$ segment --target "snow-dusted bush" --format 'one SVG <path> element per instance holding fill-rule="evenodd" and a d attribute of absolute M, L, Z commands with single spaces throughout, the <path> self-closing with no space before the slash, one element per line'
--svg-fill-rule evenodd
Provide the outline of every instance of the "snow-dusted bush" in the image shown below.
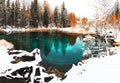
<path fill-rule="evenodd" d="M 90 49 L 86 50 L 85 50 L 82 56 L 84 58 L 90 58 L 91 57 L 91 53 L 92 53 Z"/>

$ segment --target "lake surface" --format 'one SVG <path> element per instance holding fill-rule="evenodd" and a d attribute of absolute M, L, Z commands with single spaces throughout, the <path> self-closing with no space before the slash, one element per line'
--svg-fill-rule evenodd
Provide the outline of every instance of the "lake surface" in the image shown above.
<path fill-rule="evenodd" d="M 38 48 L 41 50 L 41 56 L 43 60 L 48 62 L 52 64 L 63 65 L 67 65 L 75 63 L 79 61 L 82 57 L 82 55 L 84 51 L 87 47 L 83 45 L 82 38 L 81 36 L 75 35 L 69 35 L 57 33 L 41 33 L 33 32 L 35 33 L 31 32 L 33 33 L 15 33 L 8 35 L 4 34 L 0 34 L 0 38 L 3 38 L 10 42 L 12 42 L 17 50 L 25 50 L 31 52 L 33 49 Z"/>

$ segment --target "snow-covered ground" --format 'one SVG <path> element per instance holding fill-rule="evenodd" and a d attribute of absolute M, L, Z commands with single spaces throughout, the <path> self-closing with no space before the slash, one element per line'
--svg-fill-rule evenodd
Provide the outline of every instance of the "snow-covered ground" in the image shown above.
<path fill-rule="evenodd" d="M 42 60 L 40 56 L 40 50 L 36 48 L 37 49 L 35 49 L 31 52 L 29 52 L 21 50 L 14 50 L 10 52 L 14 53 L 18 53 L 19 54 L 15 54 L 9 55 L 9 52 L 8 52 L 12 45 L 10 44 L 12 43 L 7 42 L 7 41 L 3 39 L 1 40 L 0 41 L 0 56 L 1 54 L 0 63 L 0 77 L 4 77 L 3 76 L 10 79 L 13 78 L 21 78 L 25 77 L 26 78 L 30 77 L 31 81 L 30 83 L 34 83 L 34 79 L 40 78 L 40 83 L 44 83 L 44 78 L 47 77 L 51 76 L 55 78 L 53 79 L 59 79 L 60 81 L 60 78 L 58 78 L 54 75 L 56 74 L 50 74 L 50 75 L 42 71 L 46 69 L 44 68 L 43 67 L 38 65 L 38 63 Z M 15 60 L 14 57 L 21 57 L 23 56 L 35 56 L 35 60 L 31 61 L 21 61 L 17 63 L 12 63 L 10 62 Z M 35 76 L 36 70 L 38 68 L 41 74 L 39 75 L 41 76 Z M 12 75 L 13 71 L 15 75 Z M 25 74 L 21 74 L 20 72 L 22 72 Z M 24 70 L 21 70 L 19 71 L 19 69 L 22 69 Z"/>
<path fill-rule="evenodd" d="M 85 61 L 82 62 L 86 63 L 81 66 L 79 65 L 81 63 L 77 63 L 79 64 L 76 66 L 72 66 L 74 67 L 67 73 L 68 75 L 64 81 L 61 82 L 64 83 L 120 83 L 120 78 L 119 80 L 120 74 L 120 66 L 119 68 L 120 62 L 120 52 L 119 54 L 120 49 L 118 49 L 118 53 L 114 55 L 110 56 L 103 57 L 99 58 L 91 58 Z"/>
<path fill-rule="evenodd" d="M 78 65 L 73 65 L 71 69 L 66 73 L 67 77 L 63 80 L 61 80 L 54 75 L 56 74 L 50 74 L 52 75 L 42 72 L 42 71 L 43 67 L 39 67 L 39 68 L 42 73 L 41 74 L 40 79 L 41 77 L 43 82 L 44 80 L 43 78 L 49 76 L 53 76 L 54 78 L 48 83 L 120 83 L 120 78 L 119 80 L 120 74 L 120 55 L 119 51 L 120 53 L 120 48 L 118 47 L 116 47 L 117 54 L 111 56 L 107 56 L 98 58 L 91 58 L 78 63 Z M 14 59 L 12 57 L 8 55 L 8 46 L 6 45 L 0 44 L 0 56 L 1 54 L 0 63 L 0 76 L 3 76 L 10 75 L 10 72 L 18 69 L 24 67 L 29 66 L 27 67 L 32 66 L 34 67 L 33 73 L 34 71 L 34 73 L 31 74 L 31 79 L 36 79 L 36 77 L 34 77 L 35 71 L 35 67 L 36 69 L 38 66 L 35 65 L 42 59 L 39 56 L 35 61 L 31 62 L 20 62 L 16 64 L 11 64 L 10 61 Z M 29 53 L 24 51 L 22 52 L 27 53 L 29 54 L 33 52 L 31 52 Z M 10 71 L 5 71 L 9 69 L 13 69 Z M 30 83 L 33 83 L 33 80 L 31 80 L 32 82 Z"/>

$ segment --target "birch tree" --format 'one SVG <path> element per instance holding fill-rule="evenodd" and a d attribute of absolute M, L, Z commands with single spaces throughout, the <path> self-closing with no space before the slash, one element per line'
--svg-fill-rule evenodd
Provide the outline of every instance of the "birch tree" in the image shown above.
<path fill-rule="evenodd" d="M 106 44 L 106 49 L 107 55 L 109 55 L 108 46 L 108 42 L 107 37 L 106 30 L 108 26 L 107 25 L 107 18 L 110 12 L 112 7 L 111 2 L 111 0 L 97 0 L 95 1 L 96 3 L 96 15 L 101 16 L 100 18 L 102 21 L 102 27 L 101 25 L 102 29 L 102 33 L 104 30 L 105 34 L 104 32 L 104 37 Z"/>
<path fill-rule="evenodd" d="M 102 28 L 105 32 L 107 27 L 106 24 L 107 26 L 107 18 L 110 12 L 112 7 L 111 4 L 111 0 L 97 0 L 95 1 L 96 5 L 95 7 L 96 9 L 96 18 L 100 18 L 103 22 L 101 23 L 103 23 L 102 26 L 103 24 Z"/>

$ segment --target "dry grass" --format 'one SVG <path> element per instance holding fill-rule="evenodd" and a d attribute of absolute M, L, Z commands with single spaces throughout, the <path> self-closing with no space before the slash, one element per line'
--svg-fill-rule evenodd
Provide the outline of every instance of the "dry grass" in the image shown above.
<path fill-rule="evenodd" d="M 0 28 L 0 33 L 5 33 L 5 31 L 1 29 Z"/>
<path fill-rule="evenodd" d="M 120 41 L 117 42 L 112 45 L 119 46 L 120 48 Z"/>

